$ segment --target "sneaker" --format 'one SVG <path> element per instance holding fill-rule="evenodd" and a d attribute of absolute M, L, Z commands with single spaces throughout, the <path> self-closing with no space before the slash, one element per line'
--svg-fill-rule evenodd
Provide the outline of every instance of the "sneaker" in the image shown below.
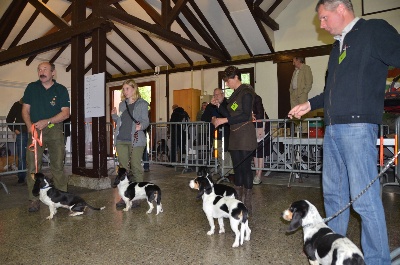
<path fill-rule="evenodd" d="M 268 176 L 271 174 L 271 171 L 268 171 L 263 175 L 267 177 Z"/>
<path fill-rule="evenodd" d="M 259 176 L 255 176 L 253 182 L 254 185 L 258 185 L 262 183 L 261 178 Z"/>
<path fill-rule="evenodd" d="M 34 200 L 36 201 L 31 201 L 31 202 L 28 209 L 29 212 L 35 212 L 39 211 L 40 207 L 40 201 L 38 200 Z"/>
<path fill-rule="evenodd" d="M 123 199 L 121 197 L 120 202 L 119 200 L 116 204 L 116 208 L 125 208 L 126 206 L 126 205 Z"/>

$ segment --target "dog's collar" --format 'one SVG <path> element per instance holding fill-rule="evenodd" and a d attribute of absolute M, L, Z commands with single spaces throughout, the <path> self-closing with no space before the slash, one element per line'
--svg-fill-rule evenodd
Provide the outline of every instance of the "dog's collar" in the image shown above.
<path fill-rule="evenodd" d="M 50 185 L 48 185 L 42 188 L 40 189 L 46 189 L 50 187 Z"/>
<path fill-rule="evenodd" d="M 314 224 L 310 223 L 305 225 L 301 226 L 304 228 L 306 228 L 310 226 Z"/>

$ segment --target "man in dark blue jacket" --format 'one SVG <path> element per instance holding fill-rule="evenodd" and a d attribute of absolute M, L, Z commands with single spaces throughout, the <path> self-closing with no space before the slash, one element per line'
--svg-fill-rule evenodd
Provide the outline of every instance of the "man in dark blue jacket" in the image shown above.
<path fill-rule="evenodd" d="M 385 88 L 388 66 L 400 67 L 400 35 L 393 27 L 383 20 L 372 19 L 368 21 L 355 17 L 351 0 L 319 0 L 316 9 L 322 28 L 328 31 L 336 40 L 333 45 L 328 64 L 328 76 L 324 92 L 312 98 L 307 102 L 296 106 L 290 111 L 288 116 L 299 118 L 311 110 L 324 107 L 325 131 L 323 150 L 323 192 L 326 215 L 330 216 L 342 209 L 364 189 L 378 175 L 377 168 L 377 150 L 376 146 L 378 126 L 382 121 Z M 384 209 L 381 202 L 379 181 L 377 181 L 351 206 L 360 215 L 362 222 L 361 243 L 365 258 L 366 264 L 390 264 L 390 256 Z M 346 235 L 350 213 L 348 209 L 329 222 L 329 226 L 339 234 Z"/>

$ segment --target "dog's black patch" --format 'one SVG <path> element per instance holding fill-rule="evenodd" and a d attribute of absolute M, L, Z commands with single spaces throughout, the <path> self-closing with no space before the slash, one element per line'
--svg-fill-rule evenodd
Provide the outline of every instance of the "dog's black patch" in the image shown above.
<path fill-rule="evenodd" d="M 352 265 L 354 264 L 365 265 L 365 262 L 363 258 L 358 254 L 354 253 L 352 256 L 352 258 L 349 258 L 343 261 L 343 265 Z M 332 264 L 334 264 L 333 261 Z"/>
<path fill-rule="evenodd" d="M 216 205 L 222 197 L 223 196 L 216 196 L 213 202 L 213 205 Z"/>
<path fill-rule="evenodd" d="M 247 221 L 248 215 L 248 211 L 245 205 L 241 202 L 239 202 L 237 208 L 236 208 L 232 210 L 232 216 L 233 218 L 238 220 L 240 219 L 239 215 L 243 212 L 242 223 L 245 223 Z"/>
<path fill-rule="evenodd" d="M 229 213 L 229 210 L 227 205 L 226 204 L 222 204 L 224 205 L 221 205 L 220 209 L 225 212 L 228 213 Z"/>
<path fill-rule="evenodd" d="M 320 258 L 322 258 L 326 256 L 332 248 L 334 241 L 340 238 L 343 238 L 343 236 L 335 233 L 333 233 L 331 229 L 326 229 L 329 230 L 334 234 L 328 234 L 319 238 L 318 238 L 314 244 L 315 245 L 317 246 L 317 251 Z"/>
<path fill-rule="evenodd" d="M 310 260 L 316 260 L 315 252 L 316 248 L 319 244 L 319 240 L 327 234 L 330 233 L 332 233 L 332 230 L 330 228 L 326 227 L 327 228 L 322 228 L 317 232 L 310 238 L 305 241 L 304 246 L 304 251 Z M 328 253 L 331 246 L 329 243 L 329 246 Z M 320 256 L 321 258 L 321 254 L 319 251 L 318 253 Z M 327 254 L 326 253 L 322 255 L 324 256 Z M 325 245 L 325 244 L 326 243 L 322 244 Z"/>

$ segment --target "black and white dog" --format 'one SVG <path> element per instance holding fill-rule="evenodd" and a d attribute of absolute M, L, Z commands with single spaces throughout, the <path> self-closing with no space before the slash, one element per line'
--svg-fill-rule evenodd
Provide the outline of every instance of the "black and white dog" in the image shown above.
<path fill-rule="evenodd" d="M 233 187 L 221 184 L 215 184 L 212 180 L 212 176 L 208 168 L 206 167 L 200 167 L 199 171 L 197 172 L 197 176 L 199 176 L 192 181 L 197 182 L 198 182 L 199 177 L 208 177 L 213 183 L 214 191 L 216 195 L 224 196 L 228 197 L 232 197 L 238 199 L 239 199 L 238 196 L 237 192 Z M 201 198 L 202 195 L 200 195 L 196 198 Z"/>
<path fill-rule="evenodd" d="M 291 232 L 296 230 L 302 226 L 304 235 L 304 251 L 312 265 L 321 264 L 337 264 L 335 265 L 349 264 L 358 265 L 365 264 L 362 253 L 356 245 L 347 238 L 334 232 L 326 225 L 315 206 L 306 200 L 301 200 L 292 203 L 290 207 L 282 213 L 283 219 L 291 222 L 288 231 Z"/>
<path fill-rule="evenodd" d="M 118 187 L 119 193 L 121 197 L 125 202 L 126 206 L 123 210 L 128 212 L 132 207 L 132 202 L 136 200 L 147 199 L 147 202 L 150 208 L 147 212 L 148 214 L 151 213 L 154 207 L 152 202 L 155 201 L 157 205 L 157 211 L 156 215 L 163 211 L 161 200 L 161 189 L 156 185 L 152 183 L 146 182 L 134 182 L 130 181 L 127 170 L 124 168 L 119 168 L 118 173 L 113 184 L 113 188 Z"/>
<path fill-rule="evenodd" d="M 56 189 L 52 184 L 51 180 L 46 177 L 41 173 L 32 174 L 32 177 L 35 181 L 34 186 L 32 192 L 34 196 L 39 196 L 40 201 L 47 205 L 50 211 L 50 215 L 46 219 L 52 219 L 57 212 L 57 208 L 61 207 L 69 209 L 71 211 L 70 216 L 77 216 L 83 214 L 86 207 L 95 210 L 102 210 L 106 207 L 97 208 L 89 205 L 86 201 L 80 197 L 76 195 Z"/>
<path fill-rule="evenodd" d="M 225 233 L 223 218 L 229 218 L 231 228 L 235 235 L 235 240 L 232 247 L 238 247 L 240 242 L 241 246 L 244 240 L 249 241 L 250 237 L 251 231 L 248 225 L 248 211 L 245 205 L 240 201 L 232 197 L 216 195 L 213 188 L 213 183 L 210 176 L 205 177 L 197 177 L 196 180 L 190 180 L 189 187 L 193 189 L 199 190 L 198 197 L 203 197 L 203 209 L 209 222 L 210 228 L 206 235 L 210 235 L 214 234 L 215 230 L 214 218 L 218 218 L 219 228 L 220 226 L 219 233 Z M 239 224 L 241 224 L 240 231 L 239 230 Z"/>

